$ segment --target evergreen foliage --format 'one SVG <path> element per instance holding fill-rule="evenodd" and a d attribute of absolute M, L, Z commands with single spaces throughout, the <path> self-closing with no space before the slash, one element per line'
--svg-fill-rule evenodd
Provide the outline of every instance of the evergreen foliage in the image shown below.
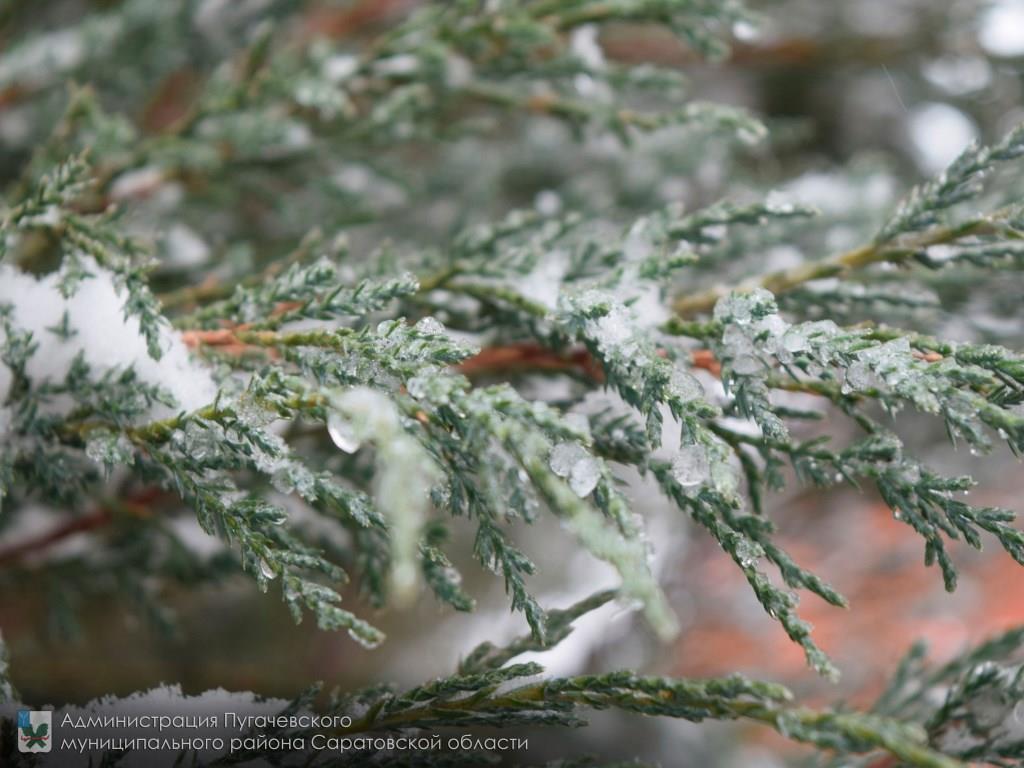
<path fill-rule="evenodd" d="M 1024 736 L 1013 714 L 1024 694 L 1020 631 L 1009 632 L 937 668 L 915 646 L 871 711 L 804 708 L 781 686 L 737 676 L 692 681 L 623 671 L 555 678 L 518 656 L 563 642 L 576 619 L 614 599 L 639 607 L 654 635 L 670 641 L 680 628 L 654 567 L 644 510 L 632 502 L 624 477 L 637 477 L 719 544 L 769 615 L 824 677 L 839 674 L 798 612 L 798 589 L 841 608 L 847 599 L 781 547 L 764 501 L 787 484 L 871 486 L 917 536 L 951 592 L 958 582 L 950 547 L 992 540 L 1024 566 L 1024 537 L 1010 510 L 970 504 L 963 496 L 975 480 L 927 466 L 905 447 L 896 414 L 905 409 L 943 422 L 951 440 L 979 453 L 1024 450 L 1024 358 L 1004 345 L 947 340 L 878 320 L 901 308 L 934 307 L 927 281 L 953 269 L 982 274 L 1020 265 L 1024 210 L 1013 184 L 986 183 L 1024 156 L 1024 128 L 966 150 L 941 176 L 912 188 L 856 246 L 773 271 L 748 256 L 779 242 L 822 244 L 827 215 L 773 193 L 682 210 L 679 205 L 622 207 L 606 217 L 585 199 L 526 208 L 487 198 L 440 228 L 415 216 L 436 194 L 471 197 L 444 169 L 458 138 L 508 143 L 538 120 L 565 125 L 579 141 L 633 142 L 647 133 L 740 153 L 769 138 L 767 128 L 741 108 L 697 100 L 676 70 L 606 60 L 594 38 L 603 28 L 626 22 L 664 27 L 704 58 L 723 58 L 732 29 L 758 18 L 731 0 L 522 0 L 421 2 L 357 46 L 310 37 L 296 0 L 215 5 L 159 0 L 123 0 L 57 30 L 39 31 L 16 1 L 0 14 L 0 27 L 18 40 L 0 55 L 0 88 L 41 131 L 2 164 L 7 189 L 0 210 L 0 514 L 5 529 L 40 504 L 61 512 L 57 536 L 107 527 L 85 550 L 43 561 L 56 621 L 73 623 L 75 595 L 97 592 L 125 596 L 157 624 L 172 626 L 160 594 L 169 583 L 191 588 L 244 570 L 260 590 L 281 596 L 293 615 L 373 648 L 385 641 L 373 608 L 410 605 L 426 589 L 452 611 L 471 611 L 475 603 L 447 548 L 456 531 L 471 529 L 475 560 L 498 577 L 530 631 L 507 645 L 469 649 L 453 675 L 405 690 L 379 686 L 322 699 L 315 689 L 291 705 L 354 716 L 346 735 L 427 732 L 443 727 L 576 726 L 594 708 L 689 720 L 750 720 L 817 749 L 834 765 L 877 765 L 880 753 L 911 766 L 1014 765 L 1024 756 Z M 530 576 L 543 567 L 518 545 L 516 529 L 552 515 L 585 551 L 614 568 L 621 584 L 566 609 L 544 607 L 531 591 Z M 614 405 L 588 415 L 566 400 L 532 396 L 513 385 L 522 370 L 545 372 L 615 396 Z M 113 290 L 121 306 L 113 326 L 97 329 L 108 345 L 142 342 L 148 359 L 126 365 L 85 334 L 90 286 Z M 479 765 L 493 754 L 356 751 L 343 764 Z M 170 522 L 186 514 L 230 547 L 207 559 Z M 823 418 L 853 425 L 855 439 L 803 438 L 800 424 Z M 0 550 L 5 590 L 32 570 L 16 544 Z M 163 116 L 147 93 L 182 70 L 192 73 Z M 183 258 L 180 221 L 206 232 L 214 253 Z M 28 295 L 53 302 L 54 324 L 31 328 Z M 361 177 L 347 187 L 325 169 L 359 160 Z M 0 701 L 17 698 L 0 656 Z M 199 764 L 230 764 L 254 756 L 229 753 Z M 341 600 L 349 580 L 365 600 Z M 401 173 L 418 153 L 426 171 Z M 272 765 L 288 764 L 292 754 L 264 754 Z M 509 376 L 502 352 L 521 363 Z"/>

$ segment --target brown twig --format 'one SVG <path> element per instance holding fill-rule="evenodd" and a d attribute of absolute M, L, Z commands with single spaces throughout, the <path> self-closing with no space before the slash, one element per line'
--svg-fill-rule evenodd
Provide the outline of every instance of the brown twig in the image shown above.
<path fill-rule="evenodd" d="M 721 364 L 717 359 L 712 351 L 708 349 L 698 349 L 691 352 L 691 362 L 693 367 L 703 369 L 708 371 L 713 375 L 717 377 L 721 377 Z"/>
<path fill-rule="evenodd" d="M 307 40 L 325 37 L 336 39 L 345 39 L 370 27 L 374 27 L 402 16 L 412 10 L 418 4 L 417 0 L 364 0 L 352 6 L 339 8 L 325 7 L 316 8 L 307 14 L 301 36 Z"/>
<path fill-rule="evenodd" d="M 35 553 L 45 550 L 76 534 L 84 533 L 104 527 L 114 521 L 114 515 L 108 507 L 102 507 L 85 515 L 67 520 L 40 534 L 0 549 L 0 567 L 4 567 Z M 120 502 L 117 506 L 137 517 L 147 517 L 150 513 L 148 505 L 162 496 L 165 492 L 158 488 L 146 488 Z"/>
<path fill-rule="evenodd" d="M 560 353 L 546 348 L 535 342 L 521 342 L 487 348 L 456 366 L 456 370 L 469 377 L 508 373 L 514 371 L 577 372 L 599 383 L 604 381 L 604 372 L 599 362 L 585 349 L 576 350 L 566 353 Z"/>
<path fill-rule="evenodd" d="M 215 347 L 221 352 L 229 355 L 240 356 L 253 349 L 252 345 L 247 344 L 239 339 L 236 333 L 244 329 L 240 327 L 211 330 L 191 330 L 181 333 L 182 340 L 189 349 L 196 349 L 203 347 Z"/>
<path fill-rule="evenodd" d="M 21 542 L 17 542 L 5 548 L 0 550 L 0 567 L 21 559 L 35 552 L 46 549 L 73 535 L 105 526 L 112 519 L 109 511 L 105 509 L 100 509 L 87 515 L 68 520 L 41 534 Z"/>

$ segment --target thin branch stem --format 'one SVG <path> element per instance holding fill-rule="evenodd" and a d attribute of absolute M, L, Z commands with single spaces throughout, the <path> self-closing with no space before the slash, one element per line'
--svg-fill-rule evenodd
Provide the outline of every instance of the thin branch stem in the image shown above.
<path fill-rule="evenodd" d="M 90 531 L 104 526 L 109 523 L 112 517 L 108 509 L 102 508 L 89 514 L 67 520 L 48 530 L 38 535 L 19 542 L 14 543 L 0 550 L 0 567 L 4 567 L 27 556 L 49 548 L 76 534 Z"/>
<path fill-rule="evenodd" d="M 138 516 L 144 516 L 148 505 L 159 498 L 164 492 L 158 488 L 146 488 L 120 502 L 105 505 L 87 514 L 64 521 L 42 533 L 0 549 L 0 568 L 8 566 L 28 556 L 48 549 L 75 535 L 99 529 L 113 522 L 115 515 L 110 509 L 119 507 Z"/>
<path fill-rule="evenodd" d="M 619 691 L 601 696 L 588 688 L 593 680 L 585 675 L 554 683 L 562 683 L 552 690 L 551 680 L 529 684 L 496 696 L 472 696 L 460 699 L 435 702 L 429 706 L 416 707 L 378 717 L 379 712 L 372 710 L 343 731 L 344 735 L 427 725 L 446 714 L 465 712 L 479 713 L 521 709 L 525 706 L 541 704 L 583 706 L 614 706 L 637 711 L 672 703 L 680 694 L 669 685 L 660 691 Z M 755 701 L 733 700 L 693 694 L 686 703 L 706 710 L 714 716 L 725 719 L 746 719 L 761 723 L 785 734 L 797 731 L 796 726 L 810 730 L 830 726 L 857 741 L 885 751 L 918 768 L 962 768 L 962 763 L 934 751 L 925 744 L 914 742 L 871 717 L 857 714 L 820 711 L 801 707 L 792 708 Z"/>
<path fill-rule="evenodd" d="M 1006 212 L 998 211 L 990 215 L 970 220 L 957 226 L 935 228 L 912 237 L 894 242 L 871 243 L 843 253 L 788 269 L 774 271 L 751 278 L 733 286 L 716 286 L 706 290 L 678 297 L 673 304 L 674 311 L 682 317 L 690 317 L 708 312 L 713 309 L 717 301 L 734 290 L 748 290 L 760 287 L 779 295 L 810 281 L 831 277 L 844 277 L 850 273 L 878 263 L 902 263 L 927 247 L 953 242 L 966 236 L 983 233 Z"/>

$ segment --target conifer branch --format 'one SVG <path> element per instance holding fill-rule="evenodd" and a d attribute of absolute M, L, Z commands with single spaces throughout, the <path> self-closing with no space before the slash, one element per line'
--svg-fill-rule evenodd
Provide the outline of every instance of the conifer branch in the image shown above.
<path fill-rule="evenodd" d="M 171 626 L 165 586 L 193 587 L 244 572 L 261 593 L 274 589 L 296 622 L 306 617 L 371 649 L 386 640 L 371 612 L 433 596 L 444 610 L 473 611 L 483 586 L 460 571 L 477 565 L 497 579 L 525 634 L 466 651 L 454 674 L 400 690 L 379 684 L 322 702 L 312 688 L 285 711 L 321 709 L 353 718 L 343 736 L 582 724 L 587 710 L 757 723 L 850 764 L 952 768 L 970 761 L 1010 766 L 1024 755 L 1014 712 L 1024 695 L 1020 631 L 1011 631 L 936 667 L 915 646 L 870 711 L 800 706 L 785 687 L 739 676 L 681 680 L 626 670 L 552 677 L 522 656 L 555 649 L 588 614 L 620 600 L 644 617 L 634 628 L 670 642 L 681 626 L 658 574 L 666 542 L 648 534 L 651 518 L 699 528 L 817 674 L 839 676 L 798 609 L 802 595 L 846 608 L 847 598 L 781 546 L 770 495 L 787 486 L 872 486 L 955 589 L 954 545 L 994 542 L 1024 566 L 1024 537 L 1011 510 L 967 501 L 972 476 L 939 472 L 894 414 L 907 408 L 980 455 L 1002 445 L 1024 454 L 1024 364 L 1007 321 L 968 336 L 929 331 L 938 311 L 973 315 L 990 281 L 1024 265 L 1024 213 L 1012 183 L 984 185 L 1024 156 L 1024 127 L 987 146 L 971 145 L 937 178 L 916 187 L 886 216 L 874 202 L 810 207 L 761 190 L 772 170 L 749 173 L 750 149 L 769 133 L 746 109 L 698 100 L 680 72 L 609 55 L 606 37 L 660 27 L 701 58 L 719 59 L 756 18 L 737 0 L 552 0 L 365 4 L 324 10 L 287 0 L 251 5 L 127 0 L 44 30 L 22 7 L 0 11 L 0 105 L 18 103 L 14 129 L 0 116 L 0 142 L 15 149 L 0 167 L 0 523 L 13 533 L 45 509 L 54 527 L 0 545 L 0 578 L 13 584 L 29 570 L 51 581 L 58 621 L 72 616 L 62 590 L 124 597 L 164 632 Z M 565 609 L 545 606 L 549 565 L 532 552 L 548 525 L 563 528 L 576 548 L 608 566 L 618 584 Z M 488 751 L 381 753 L 366 745 L 338 759 L 382 765 L 477 765 L 496 757 Z M 262 758 L 289 765 L 309 756 L 243 749 L 191 762 L 218 766 Z M 0 642 L 0 700 L 14 702 L 5 646 Z M 859 240 L 862 246 L 808 262 L 807 252 Z M 828 172 L 854 189 L 853 168 Z M 684 210 L 674 199 L 722 201 Z M 90 532 L 86 549 L 57 546 Z M 687 568 L 688 589 L 707 574 Z"/>

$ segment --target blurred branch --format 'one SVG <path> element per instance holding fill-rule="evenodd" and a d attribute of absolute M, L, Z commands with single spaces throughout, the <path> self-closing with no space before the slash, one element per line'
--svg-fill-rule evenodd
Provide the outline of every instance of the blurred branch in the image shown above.
<path fill-rule="evenodd" d="M 113 506 L 125 511 L 132 511 L 135 516 L 142 517 L 148 513 L 147 505 L 155 501 L 165 494 L 160 488 L 146 488 L 114 504 L 107 505 L 85 515 L 67 520 L 42 533 L 0 549 L 0 568 L 6 567 L 30 555 L 44 551 L 75 535 L 92 531 L 106 526 L 116 519 L 110 508 Z"/>

